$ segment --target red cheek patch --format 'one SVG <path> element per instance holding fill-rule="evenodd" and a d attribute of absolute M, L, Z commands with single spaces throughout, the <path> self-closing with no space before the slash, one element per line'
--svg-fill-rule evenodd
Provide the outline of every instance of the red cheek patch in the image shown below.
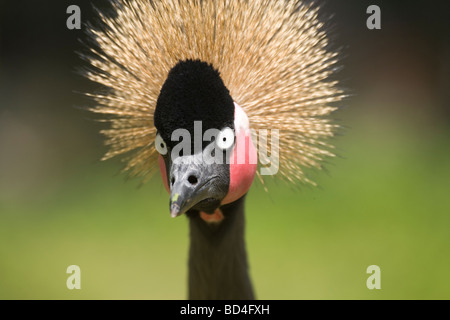
<path fill-rule="evenodd" d="M 236 143 L 234 148 L 230 157 L 230 179 L 229 190 L 227 195 L 222 202 L 222 204 L 226 204 L 231 203 L 237 200 L 247 193 L 253 182 L 257 167 L 257 152 L 248 131 L 242 130 L 238 131 L 236 137 Z"/>

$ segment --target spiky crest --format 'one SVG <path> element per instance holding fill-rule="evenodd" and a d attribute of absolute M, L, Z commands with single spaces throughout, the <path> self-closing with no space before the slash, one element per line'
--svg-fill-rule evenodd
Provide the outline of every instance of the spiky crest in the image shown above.
<path fill-rule="evenodd" d="M 104 159 L 125 155 L 126 169 L 133 176 L 143 176 L 148 179 L 156 169 L 158 156 L 153 143 L 156 131 L 153 125 L 153 114 L 160 90 L 170 71 L 180 60 L 200 60 L 208 63 L 218 70 L 234 101 L 241 105 L 248 115 L 253 129 L 279 129 L 280 165 L 280 175 L 291 182 L 300 181 L 312 183 L 305 175 L 304 168 L 315 167 L 320 168 L 325 157 L 333 157 L 332 146 L 325 141 L 333 135 L 337 126 L 326 117 L 336 109 L 332 104 L 344 98 L 344 92 L 337 87 L 337 82 L 330 79 L 334 72 L 338 54 L 328 50 L 329 41 L 323 24 L 318 18 L 318 8 L 300 1 L 262 0 L 258 1 L 238 0 L 220 1 L 211 0 L 121 1 L 117 0 L 112 2 L 116 13 L 115 17 L 101 16 L 103 24 L 100 28 L 91 28 L 89 32 L 98 45 L 87 57 L 93 68 L 87 74 L 88 78 L 111 89 L 108 94 L 91 94 L 98 104 L 92 111 L 102 115 L 111 123 L 111 127 L 103 131 L 109 150 Z"/>

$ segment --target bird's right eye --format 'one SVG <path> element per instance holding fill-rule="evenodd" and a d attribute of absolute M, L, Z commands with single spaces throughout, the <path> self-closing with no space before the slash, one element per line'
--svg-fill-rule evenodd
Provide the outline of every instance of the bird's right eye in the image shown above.
<path fill-rule="evenodd" d="M 167 144 L 166 144 L 162 138 L 159 133 L 158 133 L 155 140 L 155 146 L 157 151 L 162 155 L 166 155 L 168 152 Z"/>
<path fill-rule="evenodd" d="M 232 147 L 234 143 L 235 139 L 234 132 L 231 128 L 226 127 L 219 133 L 216 139 L 217 139 L 217 146 L 222 150 L 226 150 Z"/>

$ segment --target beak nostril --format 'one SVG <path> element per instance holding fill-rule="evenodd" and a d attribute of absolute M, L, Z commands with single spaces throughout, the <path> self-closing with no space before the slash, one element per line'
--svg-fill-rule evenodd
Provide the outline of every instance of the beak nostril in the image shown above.
<path fill-rule="evenodd" d="M 191 174 L 188 178 L 188 182 L 193 185 L 194 185 L 198 183 L 198 178 L 196 176 L 192 175 Z"/>
<path fill-rule="evenodd" d="M 175 177 L 172 177 L 171 180 L 171 185 L 174 185 L 175 181 Z"/>

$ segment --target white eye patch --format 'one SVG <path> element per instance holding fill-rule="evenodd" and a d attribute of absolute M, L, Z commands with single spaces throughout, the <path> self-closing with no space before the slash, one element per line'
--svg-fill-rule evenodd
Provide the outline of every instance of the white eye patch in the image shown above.
<path fill-rule="evenodd" d="M 231 128 L 226 127 L 222 130 L 221 130 L 217 136 L 216 141 L 216 145 L 222 150 L 227 150 L 231 148 L 234 144 L 235 139 L 234 132 Z"/>
<path fill-rule="evenodd" d="M 244 130 L 246 133 L 250 128 L 249 119 L 247 115 L 243 109 L 236 102 L 234 103 L 235 107 L 235 119 L 234 124 L 236 132 L 236 136 L 240 130 Z"/>
<path fill-rule="evenodd" d="M 168 152 L 167 144 L 166 144 L 162 138 L 159 133 L 158 133 L 155 140 L 155 147 L 158 152 L 162 155 L 166 155 Z"/>

